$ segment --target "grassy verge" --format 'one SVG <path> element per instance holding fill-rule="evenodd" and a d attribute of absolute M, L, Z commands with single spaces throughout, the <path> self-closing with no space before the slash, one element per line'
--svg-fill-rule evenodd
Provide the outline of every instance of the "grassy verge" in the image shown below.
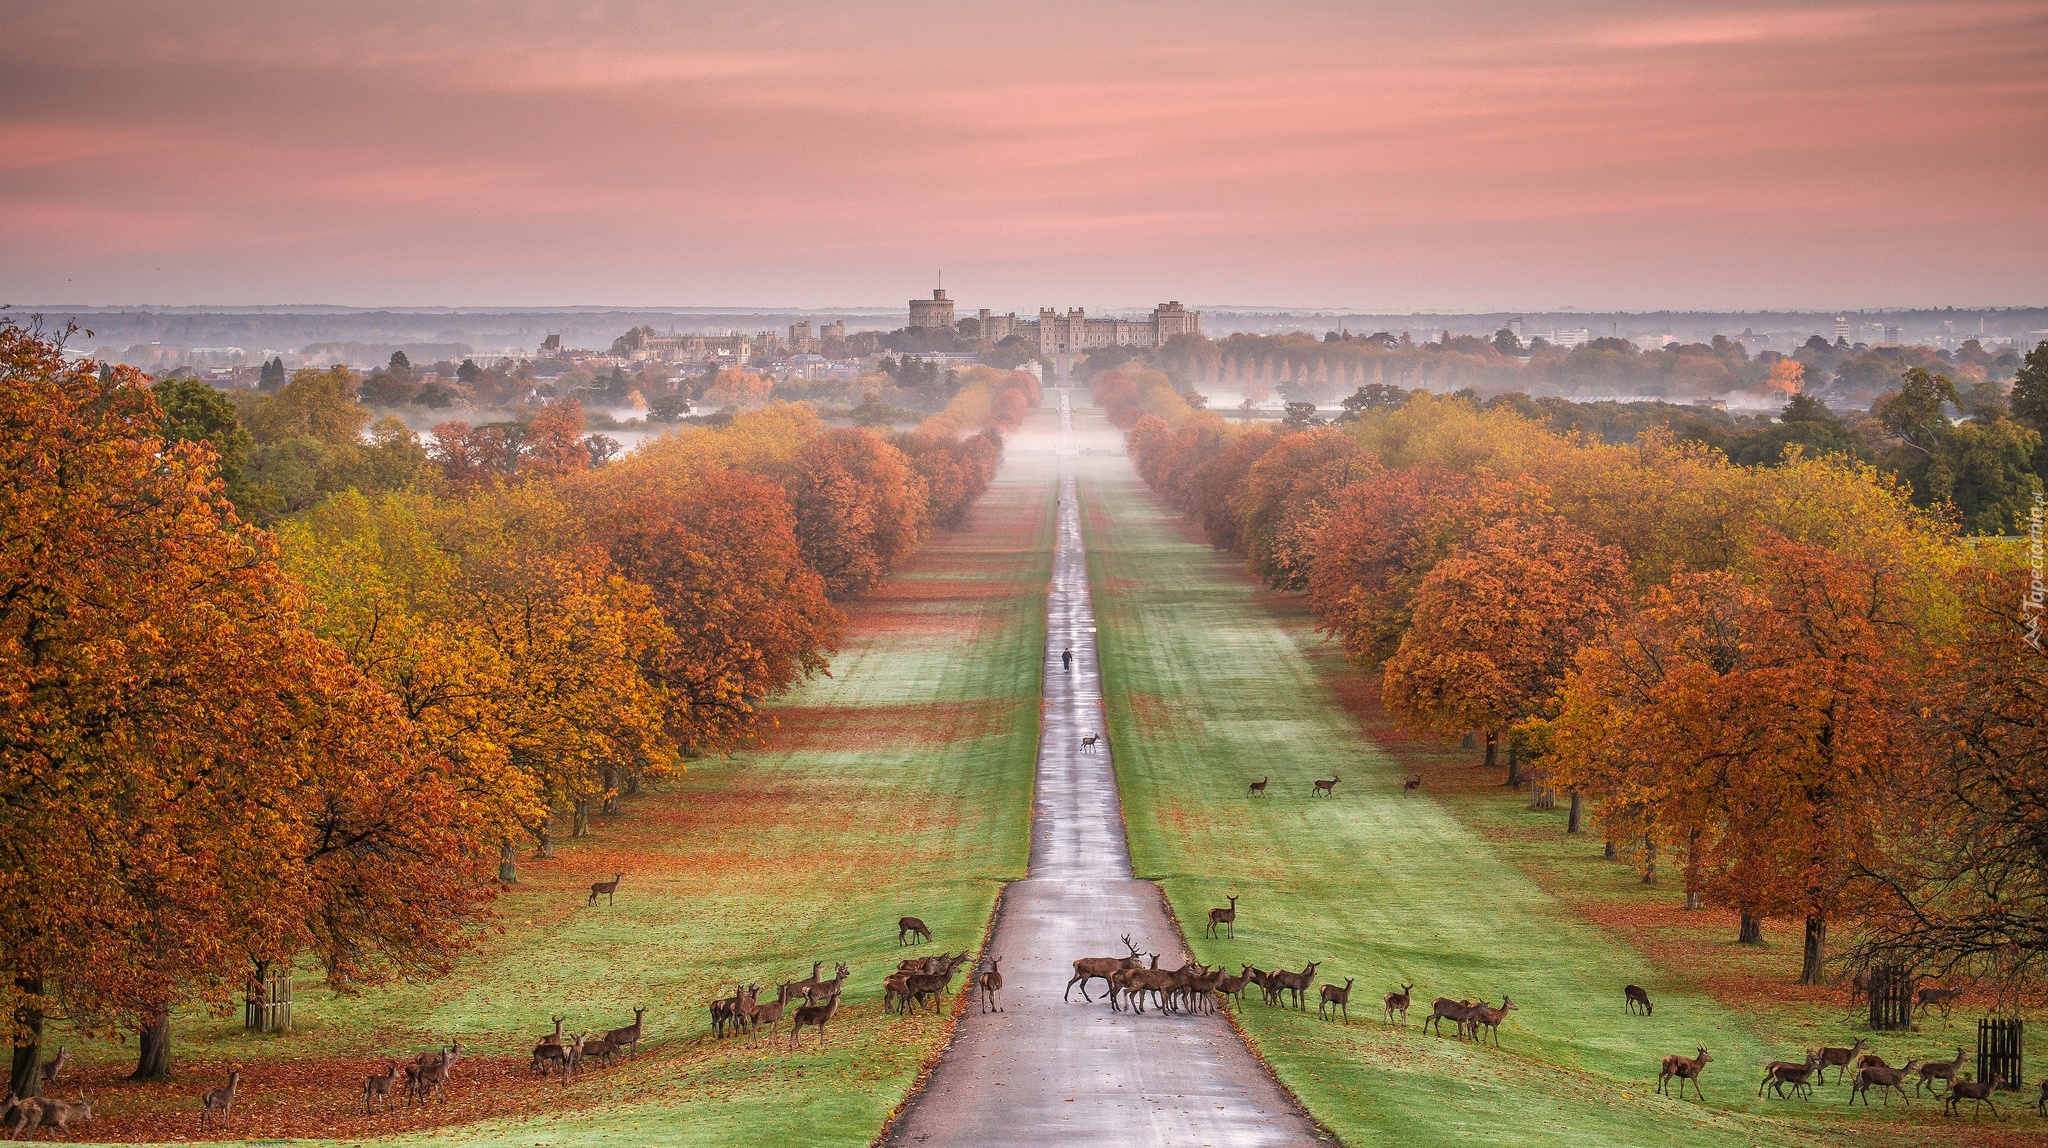
<path fill-rule="evenodd" d="M 867 1144 L 945 1036 L 946 1020 L 882 1016 L 879 981 L 897 962 L 896 918 L 915 914 L 931 925 L 937 946 L 978 951 L 1000 883 L 1023 876 L 1026 863 L 1053 510 L 1050 479 L 1010 466 L 977 509 L 971 530 L 937 538 L 883 591 L 856 606 L 832 673 L 776 705 L 779 727 L 768 749 L 701 763 L 662 791 L 628 801 L 624 816 L 598 819 L 592 837 L 558 843 L 556 860 L 522 865 L 522 882 L 499 902 L 503 933 L 486 936 L 448 978 L 342 998 L 302 970 L 291 1034 L 248 1036 L 234 1019 L 182 1012 L 174 1018 L 174 1084 L 123 1085 L 133 1045 L 90 1048 L 83 1069 L 102 1118 L 85 1128 L 89 1139 L 182 1139 L 197 1133 L 196 1093 L 235 1063 L 246 1068 L 234 1133 L 244 1137 L 305 1137 L 479 1144 Z M 704 1005 L 742 980 L 769 985 L 808 974 L 813 960 L 847 962 L 853 977 L 826 1049 L 787 1054 L 787 1041 L 713 1044 Z M 569 1085 L 526 1079 L 526 1054 L 553 1014 L 567 1013 L 569 1033 L 625 1025 L 645 1005 L 647 1041 L 637 1061 Z M 478 1054 L 459 1065 L 448 1106 L 364 1117 L 360 1081 L 385 1055 L 407 1058 L 455 1033 Z M 587 883 L 625 872 L 616 906 L 584 906 Z"/>
<path fill-rule="evenodd" d="M 1190 938 L 1200 961 L 1295 967 L 1316 959 L 1320 982 L 1355 980 L 1351 1027 L 1253 1003 L 1239 1017 L 1249 1039 L 1317 1118 L 1349 1144 L 1789 1144 L 1848 1138 L 1989 1140 L 1990 1123 L 1943 1132 L 1930 1104 L 1846 1114 L 1846 1088 L 1820 1090 L 1812 1103 L 1757 1100 L 1758 1066 L 1802 1046 L 1853 1039 L 1839 1004 L 1802 998 L 1771 963 L 1797 962 L 1796 945 L 1729 954 L 1732 925 L 1709 950 L 1663 929 L 1714 929 L 1714 922 L 1672 924 L 1672 889 L 1641 887 L 1624 867 L 1599 861 L 1598 842 L 1562 834 L 1562 812 L 1536 813 L 1467 767 L 1471 756 L 1393 739 L 1361 715 L 1359 676 L 1318 643 L 1298 607 L 1257 591 L 1229 560 L 1192 538 L 1119 461 L 1101 460 L 1084 475 L 1081 494 L 1104 663 L 1109 723 L 1137 872 L 1159 881 L 1190 931 L 1231 893 L 1241 894 L 1236 941 Z M 1415 1026 L 1437 996 L 1499 999 L 1505 991 L 1518 1003 L 1497 1050 L 1421 1035 Z M 1662 1056 L 1709 1048 L 1705 1104 L 1651 1094 Z M 1965 1024 L 1943 1030 L 1876 1042 L 1880 1052 L 1920 1054 L 1975 1039 Z M 1413 982 L 1418 1010 L 1404 1030 L 1378 1024 L 1381 994 Z M 1658 1002 L 1654 1018 L 1624 1016 L 1621 986 L 1645 984 Z M 1329 800 L 1308 796 L 1313 778 L 1342 777 Z M 1245 784 L 1270 774 L 1270 797 L 1247 799 Z M 1418 770 L 1426 775 L 1423 793 L 1404 793 L 1399 780 Z M 2009 1122 L 2007 1135 L 2038 1130 L 2031 1115 Z M 1723 995 L 1731 982 L 1753 995 Z"/>

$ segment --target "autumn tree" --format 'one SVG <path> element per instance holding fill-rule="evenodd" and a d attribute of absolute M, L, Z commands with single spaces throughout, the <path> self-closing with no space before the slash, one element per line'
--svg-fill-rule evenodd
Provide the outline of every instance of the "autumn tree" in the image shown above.
<path fill-rule="evenodd" d="M 1319 538 L 1339 491 L 1379 467 L 1364 456 L 1355 441 L 1332 427 L 1284 437 L 1251 466 L 1240 489 L 1230 496 L 1232 509 L 1237 517 L 1248 569 L 1275 589 L 1305 590 L 1320 545 Z"/>
<path fill-rule="evenodd" d="M 930 522 L 923 483 L 901 453 L 866 429 L 838 429 L 824 432 L 806 442 L 796 454 L 786 486 L 795 515 L 797 537 L 806 561 L 824 578 L 827 591 L 836 601 L 872 589 L 922 542 Z"/>

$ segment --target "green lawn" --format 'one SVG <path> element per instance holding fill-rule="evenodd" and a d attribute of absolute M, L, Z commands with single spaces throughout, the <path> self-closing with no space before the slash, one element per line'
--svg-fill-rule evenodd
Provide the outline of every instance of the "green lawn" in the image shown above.
<path fill-rule="evenodd" d="M 1356 980 L 1351 1027 L 1255 1002 L 1239 1018 L 1247 1036 L 1316 1118 L 1348 1144 L 1683 1145 L 1791 1144 L 1838 1138 L 1854 1130 L 1923 1136 L 1936 1123 L 1929 1104 L 1916 1105 L 1911 1129 L 1890 1112 L 1845 1117 L 1846 1088 L 1827 1087 L 1811 1104 L 1757 1100 L 1760 1065 L 1801 1046 L 1852 1039 L 1837 1010 L 1731 1008 L 1682 971 L 1659 965 L 1552 893 L 1552 881 L 1598 883 L 1611 898 L 1672 901 L 1673 889 L 1644 890 L 1623 867 L 1597 861 L 1598 841 L 1562 835 L 1562 814 L 1520 813 L 1526 798 L 1403 793 L 1411 760 L 1374 742 L 1330 691 L 1329 659 L 1299 609 L 1256 590 L 1231 559 L 1194 540 L 1119 459 L 1097 459 L 1084 472 L 1081 495 L 1105 672 L 1109 725 L 1137 873 L 1162 883 L 1201 961 L 1293 967 L 1320 960 L 1319 982 Z M 1495 1051 L 1417 1032 L 1435 996 L 1500 998 L 1506 992 L 1519 1004 Z M 1709 1048 L 1705 1105 L 1651 1094 L 1662 1056 Z M 1405 1031 L 1378 1024 L 1381 994 L 1412 981 L 1418 1006 Z M 1205 910 L 1241 893 L 1236 942 L 1203 939 Z M 1625 1016 L 1621 987 L 1631 981 L 1653 989 L 1655 1018 Z M 1911 1037 L 1914 1051 L 1975 1038 L 1971 1026 Z M 1341 775 L 1333 800 L 1308 797 L 1312 778 Z M 1271 774 L 1270 797 L 1248 800 L 1245 784 Z M 1875 1046 L 1886 1054 L 1909 1046 L 1889 1039 Z"/>
<path fill-rule="evenodd" d="M 196 1131 L 195 1093 L 229 1062 L 248 1066 L 236 1129 L 241 1136 L 391 1137 L 391 1141 L 535 1145 L 668 1143 L 862 1145 L 870 1141 L 944 1037 L 947 1021 L 882 1016 L 879 981 L 898 959 L 895 919 L 911 913 L 930 923 L 938 946 L 978 951 L 1001 883 L 1022 876 L 1026 865 L 1053 512 L 1051 477 L 1009 470 L 985 499 L 969 532 L 938 536 L 886 590 L 857 605 L 832 673 L 775 705 L 782 724 L 769 749 L 693 764 L 687 776 L 596 824 L 592 837 L 558 842 L 556 861 L 523 864 L 523 883 L 499 902 L 505 935 L 488 937 L 445 979 L 336 998 L 302 969 L 292 1034 L 254 1038 L 230 1020 L 182 1012 L 175 1020 L 173 1085 L 117 1086 L 133 1048 L 99 1046 L 87 1066 L 102 1117 L 95 1136 L 147 1139 Z M 825 1053 L 712 1043 L 704 1005 L 743 979 L 768 985 L 807 974 L 813 959 L 846 961 L 854 976 Z M 453 1033 L 480 1053 L 483 1080 L 458 1067 L 451 1126 L 359 1114 L 362 1071 L 384 1054 L 410 1055 Z M 569 1088 L 521 1080 L 525 1054 L 555 1012 L 569 1013 L 569 1032 L 627 1024 L 635 1005 L 647 1005 L 647 1040 L 637 1064 L 595 1074 Z M 583 887 L 623 869 L 617 907 L 585 908 Z"/>

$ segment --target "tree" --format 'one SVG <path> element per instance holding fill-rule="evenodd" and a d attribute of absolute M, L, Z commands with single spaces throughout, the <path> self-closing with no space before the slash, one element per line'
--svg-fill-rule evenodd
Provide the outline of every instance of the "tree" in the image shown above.
<path fill-rule="evenodd" d="M 2015 377 L 2009 400 L 2012 418 L 2048 441 L 2048 342 L 2042 342 L 2029 351 Z M 2038 447 L 2032 460 L 2036 474 L 2048 481 L 2048 453 Z"/>
<path fill-rule="evenodd" d="M 1580 646 L 1623 608 L 1630 583 L 1626 555 L 1553 514 L 1505 518 L 1484 528 L 1430 570 L 1416 591 L 1410 625 L 1385 667 L 1382 692 L 1390 711 L 1416 726 L 1446 737 L 1486 730 L 1490 747 L 1511 724 L 1546 714 Z M 1508 784 L 1520 784 L 1519 758 L 1511 745 Z"/>
<path fill-rule="evenodd" d="M 150 388 L 163 415 L 162 436 L 168 442 L 204 443 L 213 451 L 218 472 L 231 487 L 237 482 L 252 445 L 252 437 L 239 423 L 233 403 L 214 388 L 197 379 L 178 378 L 158 381 Z"/>
<path fill-rule="evenodd" d="M 1299 591 L 1307 588 L 1322 530 L 1338 492 L 1376 467 L 1364 458 L 1355 441 L 1336 429 L 1329 428 L 1285 436 L 1251 466 L 1241 488 L 1231 496 L 1231 507 L 1238 520 L 1248 568 L 1273 588 Z"/>
<path fill-rule="evenodd" d="M 1931 375 L 1925 368 L 1915 366 L 1907 369 L 1902 377 L 1900 390 L 1881 398 L 1872 411 L 1885 432 L 1905 446 L 1926 456 L 1932 456 L 1942 436 L 1952 425 L 1945 408 L 1962 402 L 1952 382 L 1946 375 Z"/>
<path fill-rule="evenodd" d="M 263 363 L 259 378 L 259 389 L 265 393 L 274 393 L 287 383 L 287 374 L 280 356 Z"/>
<path fill-rule="evenodd" d="M 797 535 L 806 562 L 823 577 L 829 594 L 835 601 L 872 589 L 921 543 L 930 525 L 925 485 L 900 452 L 866 429 L 842 429 L 823 432 L 803 444 L 794 459 L 786 487 L 795 516 Z"/>
<path fill-rule="evenodd" d="M 526 426 L 519 442 L 518 473 L 524 476 L 552 477 L 590 468 L 591 454 L 583 439 L 586 423 L 580 400 L 568 399 L 553 403 L 542 409 Z"/>

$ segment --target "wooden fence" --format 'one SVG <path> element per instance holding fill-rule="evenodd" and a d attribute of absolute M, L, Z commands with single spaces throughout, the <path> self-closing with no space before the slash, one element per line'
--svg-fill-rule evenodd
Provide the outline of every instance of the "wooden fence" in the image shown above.
<path fill-rule="evenodd" d="M 245 1029 L 260 1032 L 288 1032 L 292 1026 L 292 977 L 289 967 L 282 969 L 267 968 L 248 982 L 245 1001 Z"/>
<path fill-rule="evenodd" d="M 2018 1018 L 1986 1018 L 1979 1021 L 1975 1076 L 1978 1081 L 1987 1081 L 1995 1074 L 2002 1075 L 2007 1090 L 2019 1089 L 2024 1078 L 2023 1052 L 2024 1048 L 2023 1021 Z"/>
<path fill-rule="evenodd" d="M 1869 980 L 1869 1024 L 1872 1031 L 1892 1031 L 1905 1030 L 1911 1027 L 1914 1014 L 1916 979 L 1909 971 L 1895 968 L 1878 968 L 1871 970 Z"/>

